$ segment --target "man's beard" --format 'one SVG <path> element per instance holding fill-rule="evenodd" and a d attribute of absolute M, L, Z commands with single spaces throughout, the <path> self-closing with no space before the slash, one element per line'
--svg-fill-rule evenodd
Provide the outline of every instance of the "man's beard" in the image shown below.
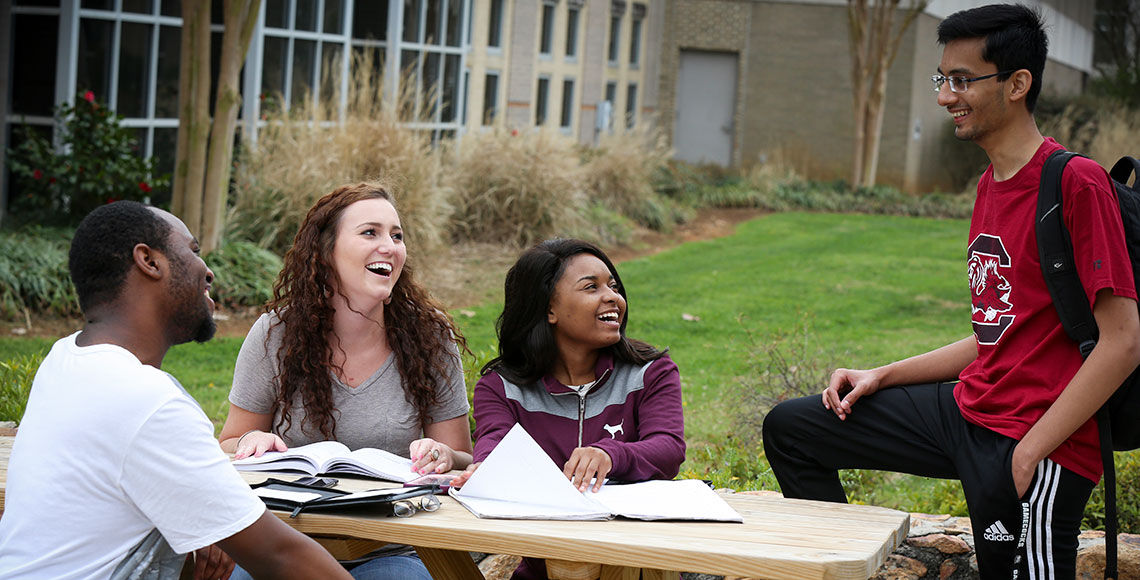
<path fill-rule="evenodd" d="M 175 309 L 171 321 L 175 338 L 174 345 L 191 341 L 202 343 L 210 340 L 216 332 L 216 325 L 201 287 L 189 280 L 190 274 L 186 264 L 180 261 L 172 260 L 172 280 L 173 290 L 176 296 Z"/>

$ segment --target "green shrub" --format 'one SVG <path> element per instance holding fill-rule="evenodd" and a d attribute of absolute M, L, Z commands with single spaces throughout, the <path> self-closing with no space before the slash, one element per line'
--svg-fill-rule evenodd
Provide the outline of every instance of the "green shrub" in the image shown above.
<path fill-rule="evenodd" d="M 155 175 L 155 158 L 141 158 L 133 131 L 120 125 L 121 118 L 96 100 L 90 90 L 77 96 L 73 105 L 63 104 L 55 110 L 55 119 L 61 130 L 58 141 L 64 146 L 58 152 L 48 137 L 28 126 L 21 127 L 22 137 L 18 146 L 9 151 L 9 164 L 20 188 L 10 203 L 11 212 L 24 222 L 74 225 L 96 207 L 119 199 L 144 200 L 151 196 L 152 191 L 169 189 L 169 175 Z"/>
<path fill-rule="evenodd" d="M 70 316 L 79 314 L 78 300 L 69 276 L 67 263 L 71 232 L 66 230 L 35 228 L 17 232 L 0 232 L 0 319 L 11 320 L 33 313 Z"/>
<path fill-rule="evenodd" d="M 1117 488 L 1116 493 L 1119 530 L 1124 533 L 1140 533 L 1140 449 L 1128 452 L 1115 453 L 1116 477 Z M 1087 505 L 1082 523 L 1082 529 L 1104 529 L 1105 508 L 1104 503 L 1104 484 L 1103 480 L 1094 489 Z"/>
<path fill-rule="evenodd" d="M 41 354 L 19 356 L 5 361 L 0 361 L 0 421 L 20 421 L 24 413 L 33 380 L 36 372 L 45 354 Z"/>
<path fill-rule="evenodd" d="M 215 275 L 212 292 L 217 303 L 231 308 L 240 307 L 263 306 L 272 296 L 273 284 L 283 265 L 282 259 L 277 255 L 250 242 L 236 241 L 226 243 L 222 247 L 206 256 L 205 260 Z"/>

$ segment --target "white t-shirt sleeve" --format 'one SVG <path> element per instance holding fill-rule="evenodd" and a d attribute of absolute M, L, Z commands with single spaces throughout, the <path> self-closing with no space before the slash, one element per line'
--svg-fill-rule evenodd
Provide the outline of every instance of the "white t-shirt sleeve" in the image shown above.
<path fill-rule="evenodd" d="M 195 403 L 184 396 L 175 396 L 160 406 L 145 422 L 129 445 L 122 468 L 120 485 L 132 502 L 156 527 L 176 552 L 185 553 L 204 547 L 231 536 L 252 524 L 264 513 L 266 507 L 234 469 L 214 438 L 212 425 Z"/>

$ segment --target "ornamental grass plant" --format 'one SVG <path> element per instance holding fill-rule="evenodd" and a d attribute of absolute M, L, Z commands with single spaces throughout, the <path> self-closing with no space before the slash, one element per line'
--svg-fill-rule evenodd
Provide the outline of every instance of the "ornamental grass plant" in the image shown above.
<path fill-rule="evenodd" d="M 281 255 L 288 248 L 306 213 L 316 200 L 339 185 L 364 181 L 381 182 L 393 191 L 410 246 L 423 254 L 430 254 L 444 239 L 441 217 L 449 214 L 448 192 L 439 185 L 438 157 L 432 153 L 431 135 L 403 124 L 416 119 L 400 118 L 398 111 L 415 111 L 408 94 L 394 100 L 386 99 L 379 71 L 367 52 L 355 57 L 343 105 L 339 93 L 324 99 L 309 97 L 290 110 L 269 113 L 259 131 L 257 146 L 243 148 L 236 168 L 227 221 L 227 238 L 247 240 Z M 334 78 L 326 86 L 341 86 Z"/>

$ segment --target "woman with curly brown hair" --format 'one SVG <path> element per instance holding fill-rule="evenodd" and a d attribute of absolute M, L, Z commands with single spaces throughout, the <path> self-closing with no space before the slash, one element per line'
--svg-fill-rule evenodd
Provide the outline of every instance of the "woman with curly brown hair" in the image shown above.
<path fill-rule="evenodd" d="M 339 188 L 321 198 L 308 213 L 297 234 L 274 287 L 274 297 L 246 336 L 237 360 L 227 419 L 219 438 L 223 449 L 239 458 L 324 440 L 338 440 L 352 449 L 372 447 L 411 457 L 415 471 L 426 473 L 462 469 L 472 461 L 468 409 L 459 350 L 464 341 L 443 308 L 415 283 L 408 264 L 399 217 L 390 194 L 379 186 L 363 183 Z M 431 578 L 417 557 L 404 551 L 393 557 L 373 557 L 351 570 L 354 577 Z"/>

